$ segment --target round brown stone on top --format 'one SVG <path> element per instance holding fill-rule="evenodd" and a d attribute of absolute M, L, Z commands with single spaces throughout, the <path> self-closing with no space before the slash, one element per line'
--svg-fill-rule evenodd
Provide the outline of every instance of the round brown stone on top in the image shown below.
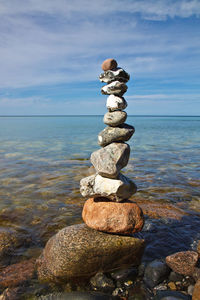
<path fill-rule="evenodd" d="M 102 66 L 101 66 L 103 71 L 113 70 L 117 68 L 118 65 L 116 60 L 112 58 L 108 58 L 110 59 L 106 59 L 102 64 Z"/>
<path fill-rule="evenodd" d="M 184 275 L 192 275 L 198 260 L 198 255 L 196 252 L 192 251 L 181 251 L 183 252 L 178 252 L 174 254 L 170 255 L 166 257 L 166 262 L 169 267 L 175 272 Z"/>
<path fill-rule="evenodd" d="M 125 235 L 134 233 L 142 230 L 144 224 L 144 220 L 143 213 L 140 207 L 136 204 L 130 201 L 126 201 L 118 203 L 117 202 L 113 202 L 106 198 L 101 197 L 97 198 L 91 198 L 86 201 L 83 208 L 82 215 L 83 219 L 87 226 L 91 228 L 96 230 L 105 232 L 110 233 L 124 234 Z"/>

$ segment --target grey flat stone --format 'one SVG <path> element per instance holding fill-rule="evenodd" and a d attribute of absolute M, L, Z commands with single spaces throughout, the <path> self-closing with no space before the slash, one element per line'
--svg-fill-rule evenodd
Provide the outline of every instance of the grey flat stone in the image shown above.
<path fill-rule="evenodd" d="M 123 123 L 125 124 L 120 125 L 117 127 L 107 127 L 99 133 L 98 137 L 98 141 L 99 145 L 103 147 L 113 142 L 123 142 L 127 141 L 131 138 L 135 131 L 135 129 L 133 126 Z"/>
<path fill-rule="evenodd" d="M 128 88 L 126 84 L 122 82 L 118 81 L 114 81 L 110 83 L 111 84 L 106 85 L 101 88 L 101 93 L 107 95 L 108 95 L 112 94 L 121 96 L 126 92 Z"/>
<path fill-rule="evenodd" d="M 83 197 L 105 197 L 113 201 L 119 202 L 129 198 L 134 194 L 136 193 L 137 189 L 137 187 L 134 182 L 125 176 L 121 174 L 119 174 L 118 179 L 112 179 L 104 177 L 100 176 L 102 175 L 96 174 L 98 175 L 92 175 L 88 177 L 83 178 L 80 182 L 80 191 Z"/>
<path fill-rule="evenodd" d="M 117 178 L 118 175 L 121 169 L 125 167 L 128 163 L 129 158 L 130 154 L 130 147 L 128 144 L 124 143 L 112 143 L 92 153 L 90 160 L 94 167 L 97 173 L 104 177 L 113 178 Z"/>
<path fill-rule="evenodd" d="M 125 82 L 125 83 L 129 81 L 130 77 L 130 75 L 125 71 L 121 68 L 117 68 L 116 70 L 108 70 L 103 73 L 100 74 L 99 78 L 101 82 L 110 83 L 114 81 L 116 81 Z"/>
<path fill-rule="evenodd" d="M 124 266 L 133 265 L 139 265 L 144 248 L 144 240 L 138 239 L 133 237 L 113 235 L 96 231 L 89 228 L 84 224 L 79 224 L 66 227 L 61 230 L 48 241 L 44 249 L 42 254 L 37 261 L 38 280 L 45 281 L 62 282 L 71 281 L 75 278 L 87 278 L 92 276 L 99 272 L 107 272 Z"/>
<path fill-rule="evenodd" d="M 126 121 L 127 115 L 128 114 L 124 111 L 114 111 L 112 112 L 108 112 L 104 115 L 104 119 L 103 120 L 106 125 L 110 126 L 115 127 L 122 124 Z"/>

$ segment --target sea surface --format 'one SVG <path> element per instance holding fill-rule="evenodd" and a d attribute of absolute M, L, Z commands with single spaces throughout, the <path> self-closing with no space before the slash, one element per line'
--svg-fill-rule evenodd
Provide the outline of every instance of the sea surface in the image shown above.
<path fill-rule="evenodd" d="M 48 116 L 46 117 L 0 117 L 0 226 L 14 229 L 20 234 L 27 235 L 29 242 L 19 249 L 10 263 L 14 263 L 27 258 L 36 257 L 41 251 L 48 239 L 60 229 L 66 226 L 82 222 L 81 213 L 85 199 L 80 195 L 79 188 L 80 179 L 88 175 L 91 164 L 89 159 L 92 152 L 98 149 L 97 138 L 99 132 L 105 127 L 102 116 Z M 139 204 L 144 210 L 146 222 L 142 232 L 137 235 L 146 239 L 147 246 L 143 260 L 148 261 L 165 256 L 176 251 L 194 249 L 200 236 L 200 140 L 200 117 L 161 117 L 129 116 L 126 123 L 135 126 L 135 133 L 129 142 L 131 149 L 129 164 L 123 169 L 123 173 L 134 181 L 138 187 L 138 192 L 131 199 Z"/>

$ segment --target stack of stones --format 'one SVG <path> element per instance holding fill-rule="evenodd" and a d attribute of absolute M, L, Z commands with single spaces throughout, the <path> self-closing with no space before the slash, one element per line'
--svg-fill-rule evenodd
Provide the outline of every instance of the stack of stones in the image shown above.
<path fill-rule="evenodd" d="M 128 73 L 118 66 L 116 60 L 112 59 L 106 59 L 102 65 L 103 72 L 99 77 L 101 82 L 107 83 L 101 90 L 102 94 L 109 95 L 106 104 L 108 111 L 104 116 L 104 123 L 108 126 L 98 134 L 98 143 L 102 148 L 92 153 L 90 159 L 95 169 L 96 173 L 88 177 L 82 179 L 80 183 L 80 191 L 82 196 L 90 198 L 85 202 L 82 214 L 83 219 L 87 226 L 93 229 L 109 233 L 123 234 L 125 235 L 140 231 L 143 227 L 144 221 L 142 210 L 134 203 L 127 199 L 137 192 L 137 187 L 134 182 L 125 176 L 120 171 L 128 164 L 130 153 L 130 146 L 126 143 L 132 136 L 135 130 L 133 126 L 126 124 L 127 113 L 123 110 L 127 107 L 127 103 L 123 96 L 127 89 L 127 83 L 130 77 Z"/>

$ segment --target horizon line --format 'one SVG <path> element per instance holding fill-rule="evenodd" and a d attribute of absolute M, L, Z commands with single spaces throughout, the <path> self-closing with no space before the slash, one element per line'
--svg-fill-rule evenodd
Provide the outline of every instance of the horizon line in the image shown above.
<path fill-rule="evenodd" d="M 104 116 L 104 114 L 88 114 L 90 115 L 84 114 L 78 114 L 68 115 L 64 114 L 52 115 L 54 114 L 47 115 L 43 115 L 35 114 L 33 115 L 0 115 L 0 117 L 87 117 L 100 116 Z M 132 114 L 127 115 L 129 116 L 140 117 L 200 117 L 200 115 L 163 115 L 161 114 L 162 115 L 143 114 L 145 115 L 141 114 L 136 115 Z"/>

